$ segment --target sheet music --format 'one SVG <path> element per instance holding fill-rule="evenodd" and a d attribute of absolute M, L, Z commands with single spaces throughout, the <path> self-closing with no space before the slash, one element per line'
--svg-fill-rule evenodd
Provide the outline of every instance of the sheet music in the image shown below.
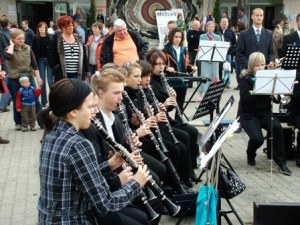
<path fill-rule="evenodd" d="M 219 62 L 223 62 L 226 61 L 226 56 L 228 51 L 229 45 L 230 47 L 230 42 L 218 41 L 212 41 L 200 40 L 199 43 L 198 52 L 196 58 L 196 60 L 205 61 Z"/>
<path fill-rule="evenodd" d="M 258 70 L 255 76 L 256 77 L 255 86 L 255 87 L 252 93 L 253 94 L 269 95 L 274 94 L 292 94 L 293 90 L 293 88 L 296 76 L 296 70 Z"/>

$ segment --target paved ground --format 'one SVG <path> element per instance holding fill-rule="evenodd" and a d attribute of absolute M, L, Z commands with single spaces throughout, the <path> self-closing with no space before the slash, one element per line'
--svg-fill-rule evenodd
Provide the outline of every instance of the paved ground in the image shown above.
<path fill-rule="evenodd" d="M 38 130 L 34 132 L 25 132 L 15 131 L 11 112 L 0 114 L 0 121 L 1 123 L 0 136 L 10 139 L 11 143 L 6 145 L 0 145 L 0 225 L 32 225 L 37 224 L 37 201 L 39 194 L 38 161 L 40 146 L 39 142 L 42 135 L 42 130 Z M 245 151 L 248 139 L 247 135 L 242 131 L 226 141 L 223 145 L 223 152 L 241 178 L 247 185 L 245 192 L 230 201 L 246 224 L 253 221 L 253 202 L 300 202 L 300 191 L 299 187 L 300 179 L 300 169 L 296 167 L 294 161 L 289 161 L 288 164 L 293 173 L 291 177 L 276 173 L 270 174 L 270 163 L 262 150 L 258 150 L 257 163 L 255 167 L 248 166 L 246 162 L 246 155 Z M 238 91 L 232 89 L 225 89 L 221 102 L 221 108 L 231 95 L 235 96 L 236 102 L 226 117 L 229 119 L 234 119 L 236 115 L 236 110 L 239 97 Z M 164 215 L 160 224 L 168 225 L 175 224 L 178 218 L 171 218 Z M 206 130 L 206 127 L 201 127 L 203 118 L 191 122 L 199 127 L 199 129 L 203 134 Z M 190 217 L 181 222 L 181 224 L 194 224 L 194 218 Z M 187 113 L 190 116 L 195 109 L 196 105 L 190 104 Z M 232 214 L 229 216 L 233 224 L 239 224 Z M 222 200 L 222 209 L 228 209 L 227 203 Z M 194 187 L 196 191 L 202 183 Z M 224 220 L 221 224 L 227 224 Z M 199 174 L 200 171 L 195 171 Z"/>

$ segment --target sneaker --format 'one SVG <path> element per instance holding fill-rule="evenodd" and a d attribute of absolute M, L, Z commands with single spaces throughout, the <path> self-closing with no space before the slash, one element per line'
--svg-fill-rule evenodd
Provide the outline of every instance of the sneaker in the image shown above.
<path fill-rule="evenodd" d="M 22 132 L 27 132 L 28 131 L 28 127 L 22 127 Z"/>
<path fill-rule="evenodd" d="M 10 141 L 2 138 L 1 136 L 0 139 L 0 144 L 6 144 L 10 143 Z"/>
<path fill-rule="evenodd" d="M 4 108 L 0 108 L 0 113 L 9 112 L 10 110 L 11 109 Z"/>
<path fill-rule="evenodd" d="M 21 131 L 22 130 L 22 126 L 18 124 L 16 125 L 15 126 L 15 130 L 17 131 Z"/>
<path fill-rule="evenodd" d="M 36 128 L 33 126 L 31 126 L 30 129 L 30 131 L 36 131 Z"/>
<path fill-rule="evenodd" d="M 238 85 L 235 89 L 234 87 L 234 90 L 240 90 L 240 87 Z"/>

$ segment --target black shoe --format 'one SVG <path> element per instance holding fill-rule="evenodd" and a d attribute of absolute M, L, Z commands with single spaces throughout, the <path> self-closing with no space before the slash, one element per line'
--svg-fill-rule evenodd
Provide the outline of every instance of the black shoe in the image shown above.
<path fill-rule="evenodd" d="M 10 110 L 11 109 L 4 108 L 0 108 L 0 113 L 9 112 Z"/>
<path fill-rule="evenodd" d="M 299 167 L 300 167 L 300 158 L 296 158 L 296 166 Z"/>
<path fill-rule="evenodd" d="M 249 158 L 248 156 L 247 161 L 248 165 L 253 166 L 257 165 L 256 164 L 255 158 Z"/>
<path fill-rule="evenodd" d="M 193 182 L 190 180 L 187 180 L 183 181 L 183 184 L 188 187 L 191 188 L 193 187 Z"/>
<path fill-rule="evenodd" d="M 1 136 L 0 138 L 0 144 L 8 144 L 10 141 L 2 138 Z"/>
<path fill-rule="evenodd" d="M 281 172 L 285 175 L 290 176 L 292 172 L 290 171 L 286 164 L 283 165 L 279 166 L 278 167 L 280 172 Z"/>
<path fill-rule="evenodd" d="M 242 128 L 240 127 L 233 133 L 240 133 L 242 130 Z"/>
<path fill-rule="evenodd" d="M 189 176 L 192 181 L 195 182 L 197 179 L 197 177 L 194 171 L 189 175 Z"/>

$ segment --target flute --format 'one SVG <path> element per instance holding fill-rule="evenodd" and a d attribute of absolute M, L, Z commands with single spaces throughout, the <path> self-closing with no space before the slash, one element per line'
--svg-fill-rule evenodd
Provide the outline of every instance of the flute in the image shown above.
<path fill-rule="evenodd" d="M 128 151 L 121 145 L 114 141 L 110 135 L 108 133 L 103 127 L 102 123 L 97 119 L 93 117 L 91 121 L 96 127 L 102 136 L 113 151 L 118 153 L 133 170 L 135 173 L 138 169 L 138 164 L 133 160 L 132 159 Z M 170 216 L 174 216 L 177 215 L 180 210 L 180 206 L 176 205 L 164 195 L 164 192 L 156 183 L 152 178 L 146 183 L 161 200 L 164 205 L 167 209 Z M 143 192 L 142 196 L 142 200 L 143 198 L 145 194 Z"/>

